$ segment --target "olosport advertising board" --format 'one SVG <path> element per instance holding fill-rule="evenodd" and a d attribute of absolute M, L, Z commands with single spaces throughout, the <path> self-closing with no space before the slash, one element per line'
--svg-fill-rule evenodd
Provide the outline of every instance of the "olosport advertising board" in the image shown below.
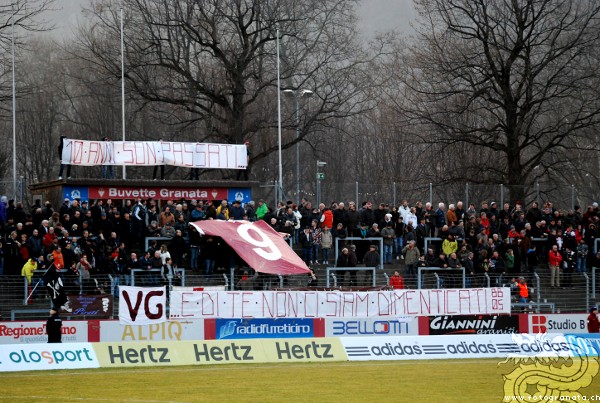
<path fill-rule="evenodd" d="M 30 344 L 18 345 L 14 344 L 0 345 L 0 372 L 24 371 L 35 370 L 69 369 L 98 368 L 99 364 L 92 343 L 55 343 L 51 344 Z"/>

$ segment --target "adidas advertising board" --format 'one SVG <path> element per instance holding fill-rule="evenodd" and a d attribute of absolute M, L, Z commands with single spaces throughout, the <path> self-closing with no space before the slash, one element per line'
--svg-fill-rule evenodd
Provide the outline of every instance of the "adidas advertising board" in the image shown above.
<path fill-rule="evenodd" d="M 520 334 L 500 334 L 498 335 L 465 335 L 443 336 L 417 336 L 395 337 L 366 337 L 362 338 L 350 337 L 342 337 L 341 339 L 350 361 L 389 360 L 416 360 L 439 359 L 468 358 L 502 358 L 511 356 L 518 357 L 572 357 L 573 355 L 570 344 L 563 335 L 552 335 L 552 337 L 536 337 L 536 335 Z"/>

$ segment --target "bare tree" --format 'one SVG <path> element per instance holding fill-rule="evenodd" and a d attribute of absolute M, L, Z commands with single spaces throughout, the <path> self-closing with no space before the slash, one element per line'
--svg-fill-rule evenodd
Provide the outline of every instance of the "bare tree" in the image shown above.
<path fill-rule="evenodd" d="M 415 0 L 420 18 L 416 41 L 408 47 L 400 49 L 395 65 L 397 76 L 405 91 L 405 97 L 392 99 L 407 128 L 425 142 L 438 145 L 443 160 L 457 160 L 466 145 L 477 155 L 486 157 L 473 160 L 462 159 L 460 169 L 446 165 L 445 181 L 467 180 L 477 183 L 505 183 L 513 201 L 524 198 L 528 186 L 541 176 L 547 176 L 552 180 L 561 180 L 559 174 L 578 169 L 575 158 L 567 157 L 576 149 L 598 152 L 598 144 L 590 135 L 599 125 L 597 55 L 600 5 L 593 0 L 530 0 L 526 1 L 446 0 Z"/>
<path fill-rule="evenodd" d="M 367 52 L 356 38 L 354 7 L 355 0 L 312 0 L 299 2 L 290 0 L 255 0 L 233 1 L 207 0 L 185 0 L 173 2 L 160 0 L 124 0 L 125 20 L 126 75 L 130 92 L 142 98 L 144 103 L 157 104 L 164 114 L 165 120 L 178 123 L 194 132 L 196 141 L 239 143 L 246 139 L 253 139 L 253 164 L 265 160 L 278 149 L 275 141 L 277 86 L 276 32 L 280 33 L 282 87 L 288 88 L 305 88 L 314 91 L 310 106 L 303 115 L 301 137 L 286 136 L 283 149 L 308 139 L 307 134 L 331 125 L 334 120 L 358 113 L 372 106 L 365 90 L 371 86 L 367 64 L 381 53 L 376 50 Z M 120 77 L 119 32 L 119 10 L 114 8 L 112 1 L 97 1 L 92 9 L 98 21 L 81 35 L 82 48 L 77 51 L 115 76 Z M 285 127 L 293 129 L 296 122 L 293 107 L 284 112 Z"/>
<path fill-rule="evenodd" d="M 0 55 L 4 68 L 0 69 L 0 108 L 3 102 L 10 98 L 10 81 L 12 50 L 13 40 L 17 51 L 25 47 L 25 37 L 24 33 L 44 31 L 51 28 L 41 17 L 44 11 L 50 10 L 55 0 L 11 0 L 0 3 L 0 49 L 2 49 Z"/>

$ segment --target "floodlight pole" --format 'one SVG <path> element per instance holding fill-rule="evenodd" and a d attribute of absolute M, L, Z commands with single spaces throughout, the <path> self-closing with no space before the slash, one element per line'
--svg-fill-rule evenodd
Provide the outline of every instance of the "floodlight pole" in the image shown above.
<path fill-rule="evenodd" d="M 278 185 L 277 187 L 278 201 L 281 201 L 283 198 L 283 186 L 282 182 L 283 178 L 282 161 L 282 137 L 281 114 L 281 93 L 280 70 L 280 60 L 279 37 L 279 29 L 277 26 L 276 33 L 277 61 L 277 96 L 278 118 Z"/>
<path fill-rule="evenodd" d="M 120 17 L 120 35 L 121 57 L 121 84 L 122 106 L 122 140 L 124 143 L 126 139 L 125 116 L 125 89 L 124 66 L 124 29 L 123 6 L 122 2 L 121 0 Z M 126 180 L 126 166 L 125 163 L 122 167 L 122 178 Z"/>
<path fill-rule="evenodd" d="M 14 4 L 11 3 L 12 16 L 11 23 L 11 28 L 12 34 L 11 38 L 12 52 L 12 105 L 13 109 L 12 113 L 13 145 L 13 162 L 13 194 L 12 199 L 16 201 L 17 185 L 16 148 L 17 148 L 16 141 L 16 90 L 15 67 L 15 30 L 14 26 L 15 16 Z"/>

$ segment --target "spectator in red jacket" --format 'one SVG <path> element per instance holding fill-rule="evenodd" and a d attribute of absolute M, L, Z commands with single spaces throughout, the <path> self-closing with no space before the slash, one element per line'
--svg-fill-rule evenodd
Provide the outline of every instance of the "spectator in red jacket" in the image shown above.
<path fill-rule="evenodd" d="M 393 289 L 405 289 L 402 276 L 400 275 L 398 271 L 395 271 L 393 276 L 390 277 L 390 287 L 391 285 Z"/>
<path fill-rule="evenodd" d="M 557 245 L 553 245 L 548 257 L 548 263 L 550 271 L 551 279 L 550 278 L 551 287 L 560 287 L 560 266 L 563 259 L 561 254 L 558 250 Z"/>
<path fill-rule="evenodd" d="M 321 228 L 326 228 L 324 227 L 332 228 L 333 226 L 333 215 L 332 211 L 328 208 L 326 208 L 324 203 L 319 204 L 319 209 L 321 212 L 320 222 L 321 224 Z"/>
<path fill-rule="evenodd" d="M 587 319 L 587 325 L 589 334 L 590 333 L 600 333 L 600 324 L 597 313 L 598 313 L 597 308 L 593 306 L 590 310 L 590 314 Z"/>

